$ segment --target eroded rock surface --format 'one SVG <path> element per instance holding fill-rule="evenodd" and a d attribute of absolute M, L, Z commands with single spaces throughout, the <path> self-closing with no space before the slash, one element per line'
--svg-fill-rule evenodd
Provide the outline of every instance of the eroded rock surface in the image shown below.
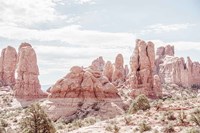
<path fill-rule="evenodd" d="M 14 48 L 10 46 L 6 47 L 8 48 L 3 49 L 1 54 L 0 61 L 0 80 L 2 84 L 2 86 L 13 86 L 15 83 L 15 72 L 17 60 L 17 53 L 15 49 L 16 48 Z"/>
<path fill-rule="evenodd" d="M 22 43 L 19 48 L 18 58 L 17 71 L 17 77 L 15 87 L 14 86 L 15 92 L 15 96 L 21 98 L 30 98 L 30 99 L 34 98 L 38 98 L 48 96 L 43 92 L 42 92 L 40 83 L 38 78 L 39 72 L 39 70 L 37 64 L 37 59 L 36 54 L 34 50 L 30 44 L 26 43 Z"/>
<path fill-rule="evenodd" d="M 151 42 L 147 42 L 147 43 L 143 41 L 138 39 L 137 41 L 136 39 L 136 46 L 134 50 L 133 54 L 131 57 L 130 63 L 131 71 L 128 82 L 129 82 L 130 87 L 133 89 L 132 94 L 134 96 L 136 96 L 140 94 L 144 94 L 150 97 L 156 97 L 159 92 L 155 92 L 154 89 L 154 78 L 153 73 L 155 66 L 155 59 L 154 44 Z M 157 88 L 156 90 L 162 90 Z M 157 87 L 160 85 L 156 86 Z"/>
<path fill-rule="evenodd" d="M 186 87 L 197 86 L 200 84 L 200 63 L 198 62 L 192 62 L 192 61 L 189 56 L 187 59 L 187 61 L 184 60 L 184 58 L 174 57 L 174 46 L 167 45 L 166 47 L 160 47 L 157 49 L 156 56 L 156 72 L 160 77 L 162 83 L 169 84 L 175 84 Z"/>
<path fill-rule="evenodd" d="M 105 98 L 116 98 L 120 97 L 118 96 L 116 87 L 109 81 L 107 77 L 102 75 L 102 72 L 94 70 L 89 67 L 90 68 L 85 68 L 77 66 L 73 66 L 75 67 L 72 67 L 69 73 L 64 77 L 56 82 L 56 84 L 52 86 L 52 87 L 50 90 L 51 95 L 49 96 L 52 98 L 80 98 L 84 99 L 91 98 L 101 100 Z"/>

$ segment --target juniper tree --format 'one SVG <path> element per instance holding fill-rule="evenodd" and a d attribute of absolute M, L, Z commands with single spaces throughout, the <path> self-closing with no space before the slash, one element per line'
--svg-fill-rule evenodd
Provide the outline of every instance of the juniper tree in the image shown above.
<path fill-rule="evenodd" d="M 42 108 L 37 102 L 36 104 L 32 104 L 29 108 L 26 109 L 25 114 L 25 118 L 22 119 L 21 124 L 22 133 L 54 133 L 56 132 L 54 127 L 51 121 L 48 117 L 47 115 Z"/>

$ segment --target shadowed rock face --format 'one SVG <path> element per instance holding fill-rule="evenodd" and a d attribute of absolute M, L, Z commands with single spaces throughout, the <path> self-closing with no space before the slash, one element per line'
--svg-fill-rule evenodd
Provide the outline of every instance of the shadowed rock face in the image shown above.
<path fill-rule="evenodd" d="M 8 48 L 3 49 L 1 54 L 0 61 L 0 81 L 4 84 L 2 85 L 8 86 L 6 85 L 13 86 L 15 83 L 15 72 L 17 60 L 17 53 L 15 49 L 16 48 L 14 48 L 10 46 L 6 47 Z"/>
<path fill-rule="evenodd" d="M 88 99 L 86 98 L 98 99 L 100 100 L 106 98 L 119 98 L 118 93 L 117 95 L 117 90 L 113 84 L 109 81 L 107 77 L 103 76 L 101 71 L 93 70 L 90 66 L 89 68 L 85 68 L 77 66 L 75 66 L 71 68 L 70 73 L 69 73 L 63 78 L 57 81 L 55 85 L 54 84 L 50 90 L 51 95 L 48 97 L 55 98 L 77 98 Z"/>
<path fill-rule="evenodd" d="M 200 64 L 197 62 L 192 62 L 190 58 L 188 56 L 186 63 L 184 59 L 185 58 L 182 58 L 174 57 L 174 47 L 169 45 L 165 46 L 167 47 L 160 47 L 157 49 L 156 62 L 156 72 L 160 77 L 162 83 L 173 84 L 175 84 L 186 87 L 190 87 L 193 85 L 199 85 L 200 83 Z M 167 51 L 169 52 L 166 52 Z"/>
<path fill-rule="evenodd" d="M 156 96 L 161 93 L 159 92 L 154 91 L 154 86 L 156 86 L 157 89 L 155 90 L 161 91 L 161 89 L 158 89 L 159 85 L 155 85 L 154 83 L 154 78 L 153 73 L 155 65 L 155 58 L 154 45 L 151 41 L 147 43 L 143 41 L 138 39 L 137 41 L 136 39 L 136 46 L 130 61 L 131 72 L 128 81 L 130 86 L 133 90 L 131 95 L 136 96 L 140 94 L 144 94 L 150 97 L 156 97 Z M 157 75 L 155 80 L 159 82 L 158 76 Z M 157 82 L 156 84 L 158 84 Z"/>
<path fill-rule="evenodd" d="M 30 44 L 26 43 L 22 43 L 19 48 L 18 58 L 17 71 L 17 77 L 15 87 L 14 86 L 15 92 L 15 96 L 21 98 L 31 98 L 29 99 L 36 98 L 45 97 L 46 95 L 46 94 L 42 92 L 38 77 L 39 73 L 39 70 L 37 64 L 37 59 L 36 54 L 34 50 Z"/>

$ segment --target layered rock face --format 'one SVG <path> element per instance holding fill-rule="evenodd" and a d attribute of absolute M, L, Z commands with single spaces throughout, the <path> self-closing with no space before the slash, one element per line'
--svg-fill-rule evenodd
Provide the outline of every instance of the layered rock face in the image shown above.
<path fill-rule="evenodd" d="M 115 60 L 113 73 L 112 78 L 112 80 L 113 84 L 117 86 L 117 85 L 122 84 L 124 83 L 125 79 L 125 73 L 124 64 L 124 60 L 122 54 L 118 54 Z"/>
<path fill-rule="evenodd" d="M 14 48 L 10 46 L 6 47 L 8 48 L 3 49 L 1 54 L 0 61 L 0 80 L 2 83 L 2 85 L 7 86 L 13 86 L 15 83 L 15 72 L 17 60 L 17 53 L 15 49 L 16 48 Z"/>
<path fill-rule="evenodd" d="M 107 77 L 103 76 L 101 71 L 93 70 L 90 66 L 89 68 L 85 68 L 77 66 L 75 66 L 71 68 L 70 73 L 69 73 L 63 78 L 56 82 L 56 84 L 51 87 L 50 92 L 52 94 L 48 97 L 55 98 L 78 98 L 87 99 L 89 98 L 101 100 L 105 98 L 118 98 L 117 90 L 113 84 L 109 81 Z"/>
<path fill-rule="evenodd" d="M 158 82 L 159 82 L 159 77 L 157 76 L 153 77 L 153 73 L 155 66 L 155 58 L 154 45 L 151 41 L 147 43 L 143 41 L 138 39 L 137 41 L 136 39 L 136 46 L 130 61 L 131 73 L 130 73 L 128 81 L 131 88 L 133 89 L 132 94 L 134 96 L 136 96 L 140 94 L 144 94 L 150 97 L 156 97 L 161 95 L 159 94 L 162 94 L 160 86 Z M 156 83 L 153 82 L 156 81 Z M 156 87 L 155 89 L 153 88 Z"/>
<path fill-rule="evenodd" d="M 36 54 L 34 50 L 30 44 L 26 43 L 22 43 L 19 48 L 18 58 L 17 71 L 17 76 L 16 83 L 14 88 L 15 92 L 15 96 L 21 98 L 36 98 L 45 97 L 46 95 L 46 94 L 42 92 L 38 77 L 39 73 L 39 70 L 37 64 L 37 59 Z"/>
<path fill-rule="evenodd" d="M 190 58 L 188 56 L 186 63 L 184 59 L 185 58 L 182 58 L 174 57 L 174 47 L 172 46 L 167 45 L 166 47 L 162 47 L 158 48 L 156 54 L 157 52 L 156 66 L 157 70 L 156 71 L 159 76 L 160 76 L 161 80 L 162 83 L 171 84 L 175 84 L 186 87 L 190 87 L 193 85 L 199 85 L 200 83 L 200 64 L 197 62 L 192 62 Z M 169 52 L 170 50 L 172 52 Z M 167 50 L 168 52 L 166 52 Z"/>

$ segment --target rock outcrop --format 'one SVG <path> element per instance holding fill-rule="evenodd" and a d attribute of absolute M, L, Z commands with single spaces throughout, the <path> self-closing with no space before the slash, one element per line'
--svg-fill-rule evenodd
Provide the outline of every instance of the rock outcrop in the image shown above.
<path fill-rule="evenodd" d="M 182 58 L 174 57 L 174 46 L 167 45 L 166 47 L 160 47 L 157 49 L 156 56 L 156 72 L 160 77 L 162 83 L 169 84 L 175 84 L 186 87 L 192 87 L 190 86 L 200 85 L 200 63 L 196 62 L 192 62 L 190 58 L 188 56 L 186 63 L 184 59 L 185 58 Z"/>
<path fill-rule="evenodd" d="M 92 69 L 96 71 L 104 72 L 103 71 L 105 63 L 105 61 L 104 61 L 102 56 L 99 57 L 93 61 L 90 67 Z"/>
<path fill-rule="evenodd" d="M 123 84 L 125 80 L 125 73 L 124 64 L 124 60 L 122 54 L 118 54 L 115 60 L 113 73 L 112 77 L 112 81 L 115 86 Z"/>
<path fill-rule="evenodd" d="M 156 92 L 154 91 L 154 87 L 155 85 L 156 87 L 156 90 L 161 90 L 161 88 L 157 88 L 158 87 L 160 86 L 156 82 L 154 86 L 154 82 L 155 81 L 159 81 L 157 78 L 159 78 L 157 75 L 155 80 L 154 80 L 154 76 L 153 73 L 155 65 L 155 58 L 154 45 L 151 41 L 147 43 L 143 41 L 138 39 L 137 41 L 136 39 L 136 46 L 130 61 L 131 73 L 130 73 L 128 81 L 130 86 L 133 90 L 131 95 L 134 96 L 136 96 L 140 94 L 145 94 L 145 95 L 153 98 L 157 96 L 157 93 L 159 94 L 161 92 Z"/>
<path fill-rule="evenodd" d="M 30 44 L 26 43 L 22 43 L 19 48 L 18 58 L 17 71 L 17 76 L 16 83 L 14 88 L 15 92 L 15 96 L 19 98 L 27 98 L 31 99 L 34 98 L 38 98 L 47 96 L 48 95 L 43 92 L 42 92 L 38 77 L 39 73 L 39 70 L 37 64 L 37 59 L 36 54 L 34 50 Z"/>
<path fill-rule="evenodd" d="M 107 77 L 110 82 L 112 82 L 113 68 L 114 70 L 113 65 L 110 61 L 107 61 L 103 70 L 103 75 Z"/>
<path fill-rule="evenodd" d="M 106 76 L 103 76 L 101 71 L 93 70 L 90 66 L 89 68 L 85 68 L 77 66 L 75 66 L 70 69 L 70 73 L 69 73 L 63 78 L 59 80 L 51 87 L 50 91 L 51 95 L 48 97 L 55 98 L 75 98 L 86 99 L 90 98 L 100 100 L 107 98 L 118 98 L 117 90 L 114 85 L 110 82 Z"/>
<path fill-rule="evenodd" d="M 15 72 L 17 60 L 17 53 L 15 49 L 16 48 L 14 48 L 10 46 L 6 47 L 8 48 L 3 49 L 1 54 L 0 61 L 0 80 L 2 83 L 2 85 L 7 86 L 13 86 L 15 83 Z"/>

